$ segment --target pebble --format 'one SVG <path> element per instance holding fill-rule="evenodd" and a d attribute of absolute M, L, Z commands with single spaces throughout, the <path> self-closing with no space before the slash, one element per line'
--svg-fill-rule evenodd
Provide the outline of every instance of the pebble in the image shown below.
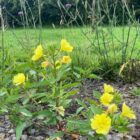
<path fill-rule="evenodd" d="M 2 127 L 0 127 L 0 133 L 4 132 L 6 130 Z"/>
<path fill-rule="evenodd" d="M 29 136 L 29 140 L 44 140 L 44 137 L 40 136 L 37 137 Z"/>
<path fill-rule="evenodd" d="M 15 132 L 14 129 L 10 129 L 8 132 L 9 134 L 13 134 Z"/>
<path fill-rule="evenodd" d="M 11 140 L 11 138 L 6 138 L 3 140 Z"/>
<path fill-rule="evenodd" d="M 0 133 L 0 140 L 4 140 L 5 136 L 5 134 L 4 133 Z"/>
<path fill-rule="evenodd" d="M 11 137 L 11 140 L 16 140 L 16 138 L 15 134 L 13 134 L 9 137 Z"/>
<path fill-rule="evenodd" d="M 28 140 L 28 136 L 26 135 L 22 135 L 21 140 Z"/>
<path fill-rule="evenodd" d="M 31 129 L 30 134 L 33 135 L 35 134 L 36 130 L 35 129 Z"/>

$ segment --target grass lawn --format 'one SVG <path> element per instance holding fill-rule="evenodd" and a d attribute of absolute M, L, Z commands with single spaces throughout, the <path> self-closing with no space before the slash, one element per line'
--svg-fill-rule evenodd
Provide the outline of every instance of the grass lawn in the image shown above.
<path fill-rule="evenodd" d="M 55 29 L 49 28 L 43 28 L 41 32 L 41 37 L 39 29 L 12 29 L 6 30 L 4 34 L 5 46 L 15 57 L 21 56 L 25 54 L 22 49 L 23 47 L 26 51 L 30 48 L 35 48 L 39 42 L 40 38 L 43 45 L 44 46 L 46 46 L 52 43 L 57 43 L 59 48 L 60 46 L 60 41 L 62 38 L 66 38 L 76 49 L 74 53 L 73 57 L 75 64 L 81 63 L 79 64 L 85 63 L 83 66 L 85 65 L 90 66 L 90 63 L 94 63 L 92 64 L 96 66 L 98 65 L 98 60 L 105 55 L 106 59 L 110 59 L 112 61 L 117 61 L 121 59 L 122 51 L 122 46 L 123 44 L 124 46 L 127 41 L 128 40 L 128 48 L 126 49 L 128 56 L 129 57 L 134 45 L 135 45 L 134 49 L 133 58 L 139 58 L 140 44 L 140 39 L 139 35 L 138 37 L 135 44 L 133 43 L 135 42 L 136 28 L 132 27 L 129 33 L 129 29 L 128 27 L 122 28 L 124 27 L 116 27 L 112 29 L 109 27 L 100 28 L 99 30 L 104 29 L 103 32 L 103 37 L 100 33 L 99 42 L 98 41 L 94 32 L 88 27 L 83 27 L 79 28 L 59 28 Z M 105 39 L 105 47 L 104 44 L 103 39 Z M 127 40 L 128 33 L 129 35 L 129 40 L 128 38 Z M 124 37 L 123 39 L 123 35 L 124 33 Z M 124 39 L 124 43 L 122 43 L 123 41 Z M 100 52 L 99 54 L 99 50 L 100 48 Z"/>

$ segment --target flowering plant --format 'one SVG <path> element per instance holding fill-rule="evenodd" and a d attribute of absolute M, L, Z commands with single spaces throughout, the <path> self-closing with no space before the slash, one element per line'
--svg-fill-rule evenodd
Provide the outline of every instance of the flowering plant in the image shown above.
<path fill-rule="evenodd" d="M 88 100 L 88 104 L 85 104 L 85 101 L 77 100 L 78 104 L 82 107 L 78 108 L 78 109 L 75 116 L 70 117 L 68 120 L 67 130 L 71 132 L 72 132 L 74 129 L 76 133 L 81 134 L 88 136 L 89 139 L 96 138 L 105 138 L 106 135 L 111 131 L 117 131 L 121 133 L 122 132 L 127 132 L 129 129 L 130 119 L 136 119 L 136 116 L 134 112 L 125 102 L 122 105 L 122 98 L 121 94 L 116 91 L 111 85 L 104 84 L 104 92 L 102 95 L 98 92 L 94 92 L 94 98 L 95 100 L 88 98 L 86 98 L 86 103 Z M 77 115 L 82 116 L 81 118 L 84 118 L 81 120 L 78 119 Z"/>
<path fill-rule="evenodd" d="M 32 58 L 26 62 L 22 63 L 23 67 L 18 68 L 13 72 L 15 73 L 11 79 L 12 83 L 9 89 L 4 91 L 3 98 L 4 99 L 1 105 L 1 112 L 10 114 L 9 117 L 13 123 L 17 126 L 16 131 L 17 140 L 19 140 L 23 130 L 28 127 L 29 127 L 37 122 L 43 125 L 58 125 L 64 119 L 66 107 L 67 109 L 70 104 L 71 100 L 71 96 L 77 93 L 77 90 L 74 90 L 74 87 L 78 87 L 79 83 L 73 83 L 70 79 L 70 72 L 71 68 L 70 65 L 72 61 L 70 54 L 73 50 L 73 46 L 66 40 L 62 38 L 59 49 L 55 43 L 49 46 L 45 49 L 41 44 L 37 46 L 32 55 Z M 18 63 L 16 67 L 19 67 Z"/>

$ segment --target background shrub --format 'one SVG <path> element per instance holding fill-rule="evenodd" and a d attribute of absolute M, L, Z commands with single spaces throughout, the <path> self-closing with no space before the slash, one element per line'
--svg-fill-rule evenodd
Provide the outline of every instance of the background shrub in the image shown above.
<path fill-rule="evenodd" d="M 53 23 L 58 25 L 62 24 L 63 20 L 65 20 L 69 21 L 70 16 L 73 15 L 73 21 L 70 22 L 74 24 L 76 23 L 81 24 L 89 24 L 91 20 L 99 20 L 96 18 L 102 17 L 103 24 L 108 24 L 110 21 L 110 19 L 114 18 L 116 22 L 116 24 L 122 24 L 122 20 L 124 20 L 126 24 L 128 19 L 130 19 L 128 11 L 128 8 L 132 13 L 132 10 L 134 14 L 138 21 L 140 17 L 140 9 L 139 11 L 140 4 L 139 0 L 129 0 L 125 1 L 119 0 L 108 0 L 102 1 L 104 0 L 98 1 L 94 4 L 94 0 L 64 0 L 40 0 L 41 14 L 41 18 L 44 25 L 52 24 Z M 29 20 L 27 24 L 39 23 L 38 4 L 38 0 L 2 0 L 1 3 L 5 17 L 6 23 L 11 26 L 14 24 L 15 26 L 19 26 L 23 25 L 22 20 L 26 20 L 27 17 Z M 125 15 L 125 19 L 123 19 L 123 13 L 122 15 L 123 10 Z M 98 10 L 101 10 L 100 16 L 99 14 Z M 65 15 L 61 13 L 64 13 L 65 10 Z"/>

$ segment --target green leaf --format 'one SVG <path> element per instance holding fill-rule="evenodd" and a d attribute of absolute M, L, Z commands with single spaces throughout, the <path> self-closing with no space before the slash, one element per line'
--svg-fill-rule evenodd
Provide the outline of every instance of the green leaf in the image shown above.
<path fill-rule="evenodd" d="M 6 102 L 13 103 L 17 102 L 18 99 L 19 101 L 20 95 L 10 95 L 12 94 L 8 95 L 8 96 L 5 101 Z"/>
<path fill-rule="evenodd" d="M 115 93 L 114 96 L 113 102 L 116 104 L 118 104 L 122 102 L 122 95 L 118 93 Z"/>
<path fill-rule="evenodd" d="M 101 114 L 103 110 L 102 109 L 101 107 L 95 105 L 91 105 L 91 107 L 90 108 L 94 115 L 95 114 Z"/>
<path fill-rule="evenodd" d="M 77 103 L 82 106 L 82 107 L 87 108 L 87 106 L 84 102 L 84 101 L 79 100 L 81 99 L 76 99 Z"/>
<path fill-rule="evenodd" d="M 92 105 L 98 105 L 98 103 L 94 100 L 90 98 L 86 98 L 87 101 Z"/>
<path fill-rule="evenodd" d="M 130 93 L 134 96 L 140 96 L 140 88 L 134 88 Z"/>
<path fill-rule="evenodd" d="M 42 111 L 36 112 L 32 115 L 35 117 L 51 117 L 52 116 L 52 112 L 48 110 L 44 110 Z"/>
<path fill-rule="evenodd" d="M 42 87 L 48 85 L 48 80 L 44 80 L 39 82 L 34 83 L 36 82 L 32 83 L 28 83 L 30 82 L 26 83 L 25 89 L 26 87 L 27 89 L 30 88 L 35 88 Z"/>
<path fill-rule="evenodd" d="M 80 91 L 77 90 L 71 90 L 73 91 L 66 92 L 65 97 L 67 97 L 67 98 L 76 94 Z"/>
<path fill-rule="evenodd" d="M 73 84 L 68 84 L 63 86 L 63 89 L 72 88 L 73 87 L 77 87 L 81 84 L 79 83 L 71 83 Z"/>
<path fill-rule="evenodd" d="M 93 91 L 93 95 L 96 99 L 100 99 L 101 95 L 102 94 L 98 91 Z"/>
<path fill-rule="evenodd" d="M 76 114 L 78 114 L 85 108 L 83 107 L 79 107 L 76 112 Z"/>
<path fill-rule="evenodd" d="M 20 140 L 20 139 L 22 135 L 22 133 L 26 125 L 26 123 L 25 122 L 21 122 L 17 125 L 16 130 L 16 140 Z"/>
<path fill-rule="evenodd" d="M 70 132 L 75 132 L 73 131 L 77 132 L 80 132 L 82 134 L 86 134 L 91 130 L 90 121 L 88 120 L 76 120 L 72 119 L 74 120 L 68 120 L 67 123 L 67 130 Z"/>
<path fill-rule="evenodd" d="M 21 108 L 20 113 L 27 117 L 32 117 L 32 113 L 26 109 L 22 109 Z"/>
<path fill-rule="evenodd" d="M 90 74 L 87 78 L 97 79 L 101 79 L 101 77 L 100 77 L 95 74 Z"/>
<path fill-rule="evenodd" d="M 1 89 L 0 93 L 0 97 L 5 95 L 6 94 L 8 93 L 6 91 L 2 91 Z"/>

